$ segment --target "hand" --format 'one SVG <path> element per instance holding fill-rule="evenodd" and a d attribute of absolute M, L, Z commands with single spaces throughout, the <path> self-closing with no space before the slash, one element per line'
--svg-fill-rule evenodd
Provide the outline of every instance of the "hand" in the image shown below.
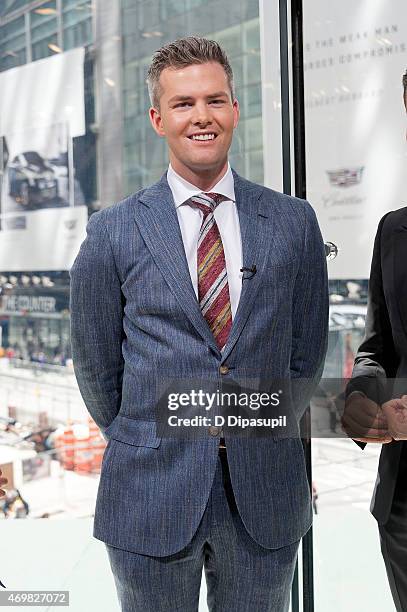
<path fill-rule="evenodd" d="M 8 479 L 3 477 L 3 478 L 1 477 L 2 473 L 1 468 L 0 470 L 0 487 L 5 485 L 8 483 Z M 0 488 L 0 498 L 6 495 L 6 491 Z"/>
<path fill-rule="evenodd" d="M 402 397 L 393 399 L 385 403 L 382 407 L 383 411 L 386 416 L 390 433 L 394 440 L 407 440 L 407 395 L 403 395 Z"/>
<path fill-rule="evenodd" d="M 388 430 L 388 425 L 386 416 L 378 404 L 371 400 L 362 393 L 355 392 L 350 394 L 345 403 L 344 413 L 341 420 L 343 430 L 348 436 L 356 441 L 367 443 L 388 443 L 392 441 L 392 436 Z"/>

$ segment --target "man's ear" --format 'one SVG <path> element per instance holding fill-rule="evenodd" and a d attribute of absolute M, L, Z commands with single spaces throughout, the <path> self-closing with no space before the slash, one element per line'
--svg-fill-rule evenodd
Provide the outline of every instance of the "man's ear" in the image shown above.
<path fill-rule="evenodd" d="M 162 124 L 162 120 L 161 116 L 159 112 L 156 108 L 152 107 L 150 107 L 149 111 L 149 115 L 150 121 L 154 130 L 159 136 L 164 137 L 165 135 L 165 131 Z"/>
<path fill-rule="evenodd" d="M 239 104 L 237 98 L 235 98 L 233 102 L 234 116 L 234 130 L 237 126 L 239 121 L 240 115 L 240 109 Z"/>

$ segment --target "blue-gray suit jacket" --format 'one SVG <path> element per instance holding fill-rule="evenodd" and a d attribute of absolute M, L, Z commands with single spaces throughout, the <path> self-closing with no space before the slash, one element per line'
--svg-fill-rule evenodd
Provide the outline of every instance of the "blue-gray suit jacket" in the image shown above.
<path fill-rule="evenodd" d="M 252 375 L 290 380 L 304 378 L 316 385 L 321 374 L 327 344 L 328 292 L 324 246 L 314 211 L 308 203 L 245 180 L 232 169 L 242 238 L 243 266 L 257 266 L 257 274 L 243 282 L 238 308 L 224 352 L 220 352 L 200 308 L 192 285 L 173 198 L 165 175 L 155 184 L 91 216 L 83 244 L 71 270 L 71 332 L 74 367 L 79 387 L 87 408 L 108 441 L 103 460 L 94 521 L 94 536 L 111 545 L 138 553 L 160 556 L 173 554 L 187 545 L 196 531 L 208 500 L 217 460 L 219 439 L 209 435 L 197 440 L 170 438 L 156 435 L 156 388 L 162 378 L 245 380 Z M 302 444 L 299 435 L 283 439 L 269 437 L 240 439 L 225 432 L 229 469 L 238 510 L 250 535 L 265 548 L 278 548 L 299 540 L 310 527 L 312 517 Z M 228 365 L 229 373 L 221 376 L 219 366 Z M 306 402 L 295 414 L 299 421 Z"/>

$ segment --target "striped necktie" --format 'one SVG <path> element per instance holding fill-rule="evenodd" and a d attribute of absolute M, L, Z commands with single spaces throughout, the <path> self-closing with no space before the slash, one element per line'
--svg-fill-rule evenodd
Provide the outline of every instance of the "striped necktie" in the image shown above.
<path fill-rule="evenodd" d="M 204 213 L 198 240 L 197 255 L 198 289 L 198 298 L 201 310 L 215 338 L 218 347 L 222 351 L 227 341 L 232 324 L 232 318 L 230 298 L 223 244 L 214 215 L 214 211 L 219 202 L 229 199 L 221 194 L 211 193 L 202 193 L 189 199 L 188 204 L 199 209 Z"/>

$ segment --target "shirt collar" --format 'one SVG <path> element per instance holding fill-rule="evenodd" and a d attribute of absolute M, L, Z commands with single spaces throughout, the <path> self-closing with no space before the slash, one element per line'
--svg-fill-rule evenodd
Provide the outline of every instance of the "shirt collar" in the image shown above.
<path fill-rule="evenodd" d="M 187 201 L 190 197 L 203 193 L 203 191 L 183 178 L 175 172 L 170 163 L 169 165 L 167 175 L 167 180 L 173 195 L 175 206 L 177 208 Z M 224 195 L 229 200 L 235 202 L 234 180 L 231 170 L 230 164 L 228 161 L 228 167 L 225 174 L 211 190 L 212 191 Z"/>

